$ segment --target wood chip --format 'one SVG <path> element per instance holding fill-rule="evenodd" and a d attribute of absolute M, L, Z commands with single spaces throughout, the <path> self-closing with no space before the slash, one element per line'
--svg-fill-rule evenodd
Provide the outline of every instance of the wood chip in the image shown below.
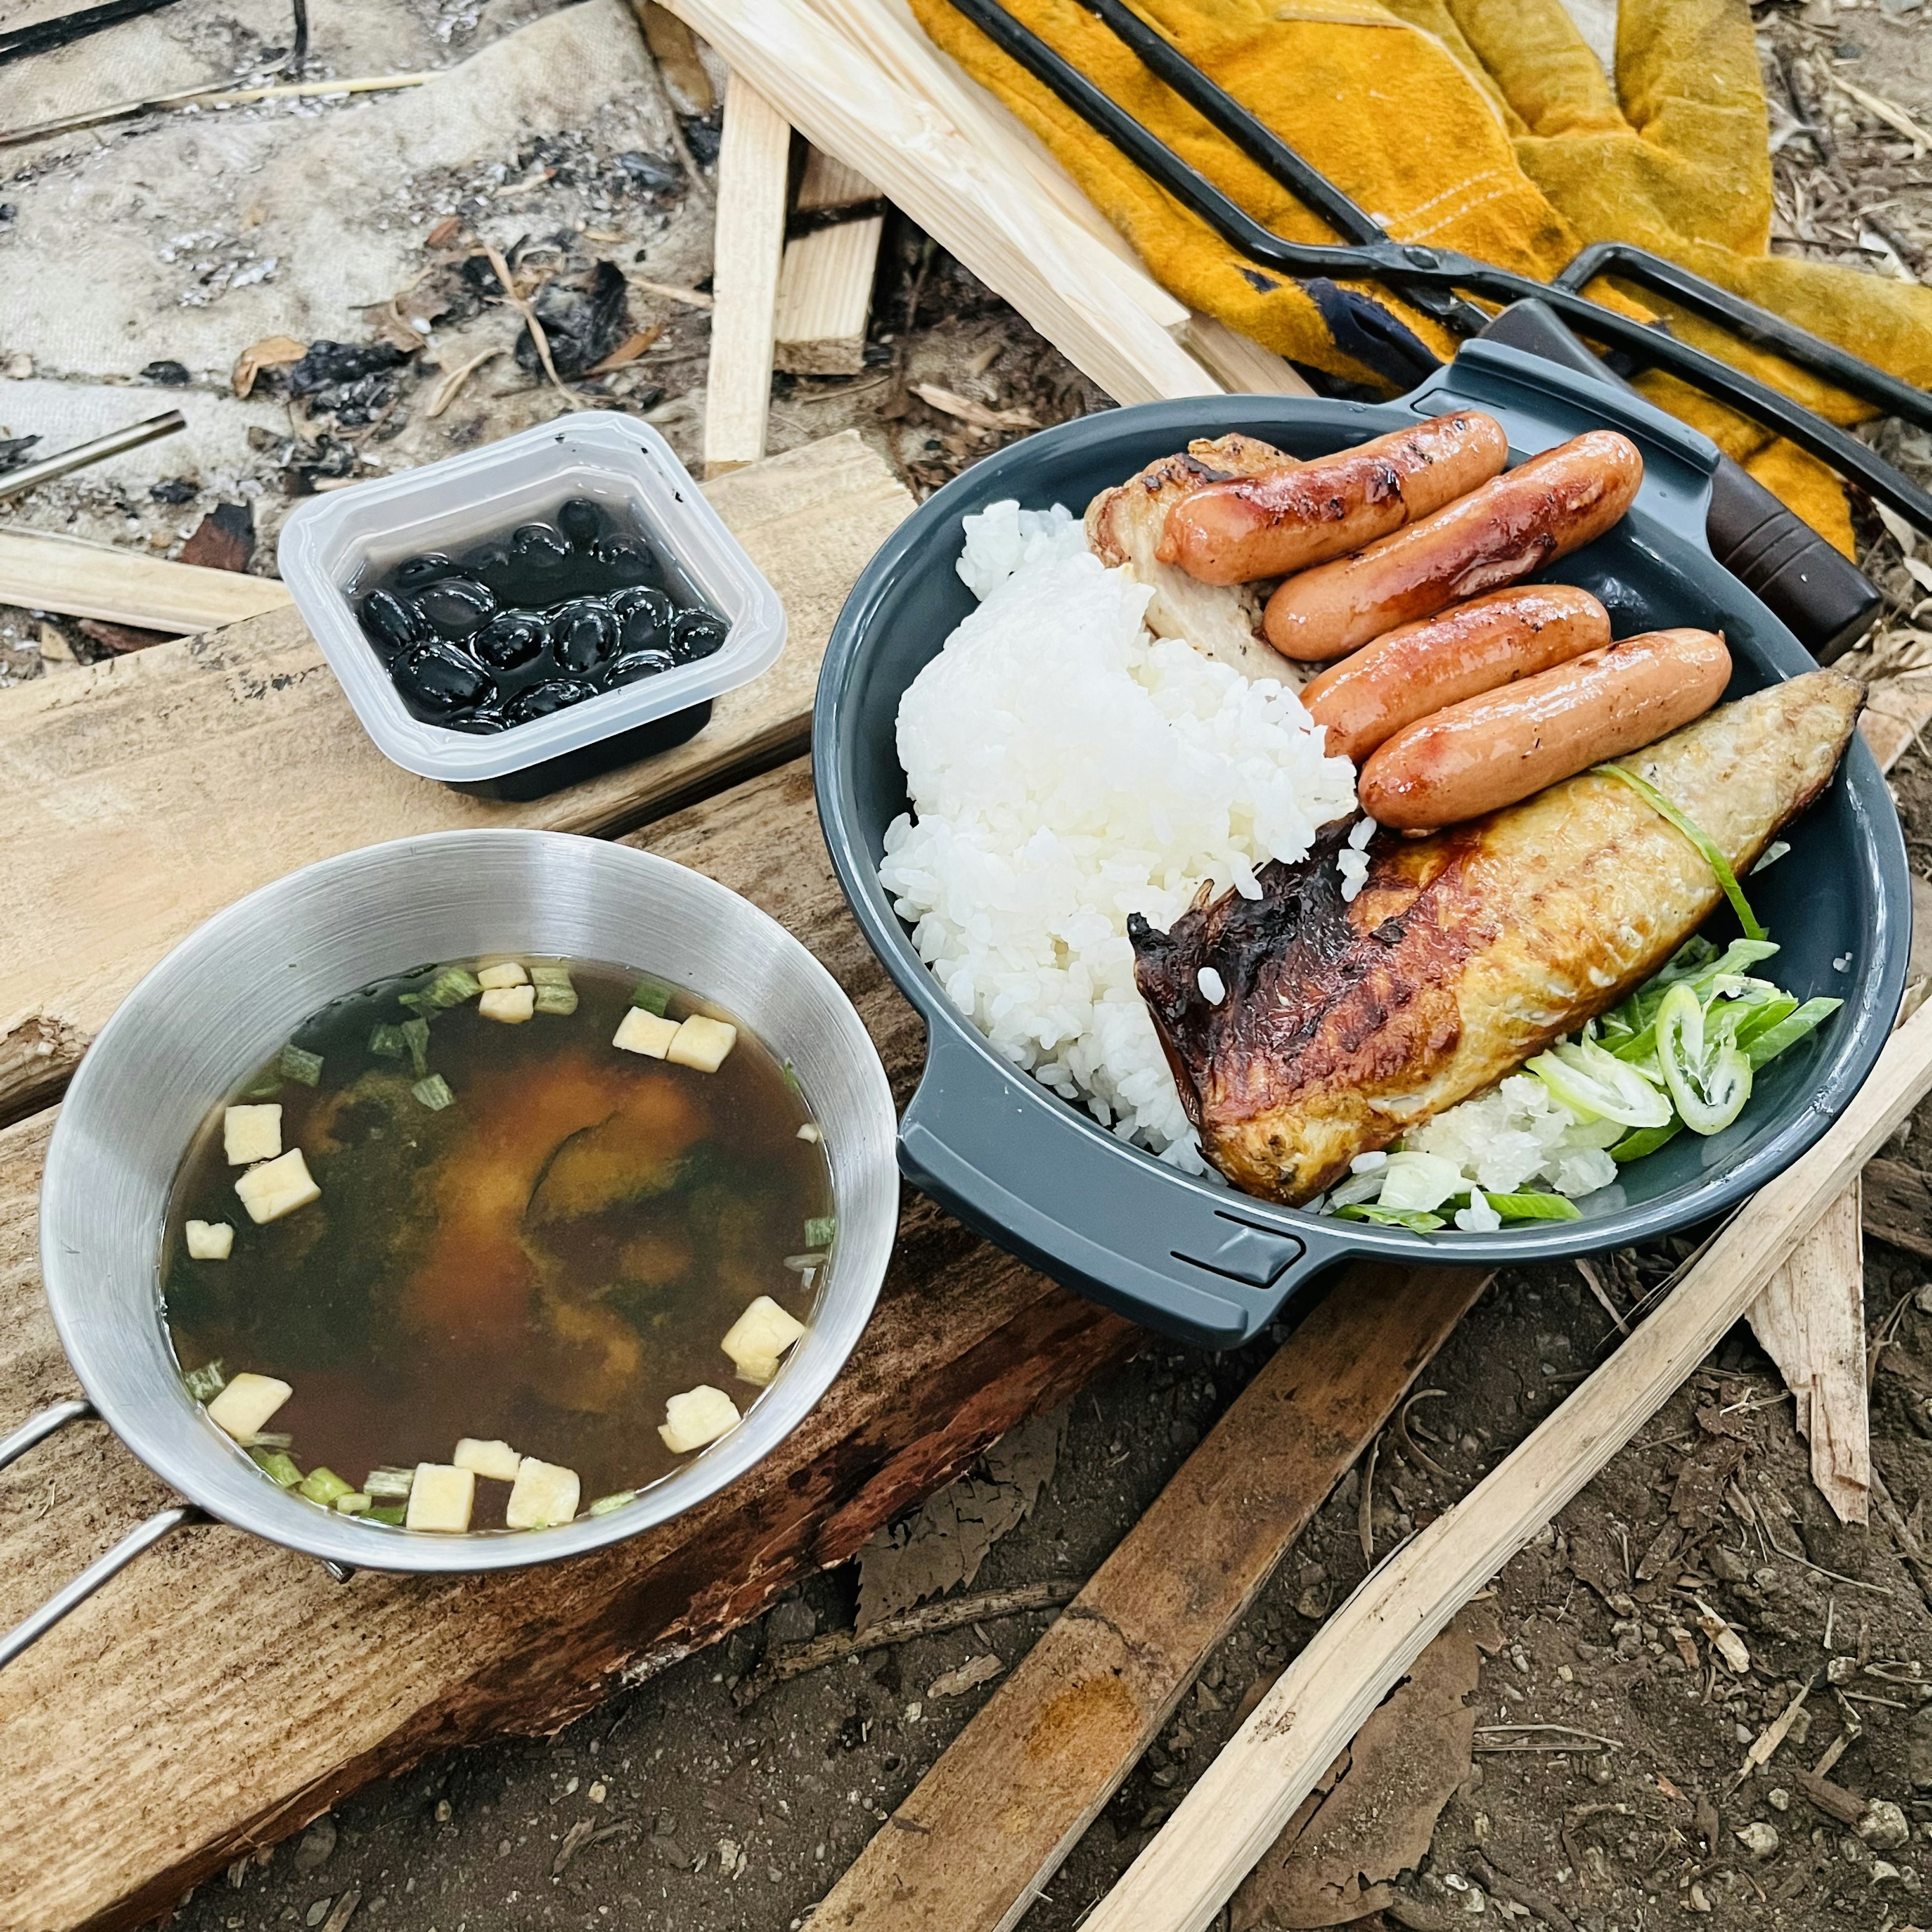
<path fill-rule="evenodd" d="M 969 1659 L 965 1664 L 934 1680 L 928 1688 L 929 1698 L 950 1698 L 961 1696 L 1001 1675 L 1004 1667 L 998 1657 L 988 1652 Z"/>
<path fill-rule="evenodd" d="M 462 224 L 460 217 L 452 214 L 444 218 L 433 226 L 423 238 L 425 249 L 437 250 L 448 247 L 461 232 Z"/>
<path fill-rule="evenodd" d="M 714 306 L 712 296 L 697 290 L 636 277 L 626 277 L 631 288 L 665 299 L 707 310 Z"/>
<path fill-rule="evenodd" d="M 1694 1598 L 1700 1628 L 1732 1672 L 1741 1676 L 1750 1670 L 1751 1661 L 1748 1646 L 1738 1633 L 1700 1598 Z"/>
<path fill-rule="evenodd" d="M 1846 1826 L 1856 1826 L 1865 1814 L 1865 1799 L 1814 1772 L 1799 1768 L 1792 1774 L 1792 1782 L 1798 1792 L 1821 1812 Z"/>
<path fill-rule="evenodd" d="M 231 375 L 231 386 L 236 397 L 245 399 L 250 394 L 262 369 L 288 365 L 300 361 L 307 352 L 307 345 L 286 335 L 277 335 L 262 339 L 245 349 L 237 359 Z"/>
<path fill-rule="evenodd" d="M 916 383 L 910 386 L 911 392 L 934 409 L 976 428 L 993 431 L 1038 428 L 1040 422 L 1030 410 L 1022 408 L 998 410 L 932 383 Z"/>
<path fill-rule="evenodd" d="M 590 376 L 598 376 L 620 369 L 638 360 L 662 334 L 664 325 L 661 323 L 632 333 L 585 373 Z"/>
<path fill-rule="evenodd" d="M 568 1828 L 553 1861 L 551 1872 L 553 1876 L 561 1876 L 582 1846 L 589 1840 L 596 1830 L 596 1820 L 586 1817 L 578 1820 Z"/>
<path fill-rule="evenodd" d="M 362 1893 L 358 1887 L 352 1886 L 339 1895 L 321 1929 L 321 1932 L 344 1932 L 359 1905 Z"/>

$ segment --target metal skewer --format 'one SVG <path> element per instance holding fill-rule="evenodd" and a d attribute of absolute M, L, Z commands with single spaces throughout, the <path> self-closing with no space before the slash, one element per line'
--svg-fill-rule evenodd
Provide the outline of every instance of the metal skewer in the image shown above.
<path fill-rule="evenodd" d="M 188 425 L 179 410 L 170 410 L 94 439 L 0 476 L 0 500 L 10 500 L 55 478 L 184 430 Z"/>

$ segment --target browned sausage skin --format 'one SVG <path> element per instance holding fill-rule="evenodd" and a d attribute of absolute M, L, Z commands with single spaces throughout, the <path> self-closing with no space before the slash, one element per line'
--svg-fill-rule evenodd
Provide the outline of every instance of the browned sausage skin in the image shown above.
<path fill-rule="evenodd" d="M 1268 640 L 1286 656 L 1316 662 L 1340 656 L 1397 626 L 1432 614 L 1451 604 L 1513 584 L 1598 537 L 1617 522 L 1634 500 L 1643 472 L 1635 445 L 1616 432 L 1594 430 L 1540 455 L 1494 478 L 1432 515 L 1346 557 L 1289 577 L 1272 595 L 1264 617 Z"/>
<path fill-rule="evenodd" d="M 1158 557 L 1204 583 L 1225 585 L 1282 575 L 1349 553 L 1436 511 L 1501 472 L 1508 459 L 1508 437 L 1496 419 L 1480 412 L 1460 410 L 1295 467 L 1207 484 L 1180 499 L 1168 512 Z"/>
<path fill-rule="evenodd" d="M 1611 642 L 1610 620 L 1601 603 L 1576 586 L 1553 585 L 1520 586 L 1488 593 L 1426 619 L 1389 631 L 1322 674 L 1301 692 L 1302 704 L 1325 730 L 1325 750 L 1358 763 L 1396 732 L 1442 708 L 1539 673 Z"/>
<path fill-rule="evenodd" d="M 1513 685 L 1441 710 L 1388 740 L 1370 757 L 1358 780 L 1360 805 L 1376 822 L 1402 830 L 1423 830 L 1466 820 L 1514 803 L 1598 763 L 1644 747 L 1699 716 L 1718 700 L 1729 679 L 1731 661 L 1721 634 L 1681 628 L 1627 639 Z"/>

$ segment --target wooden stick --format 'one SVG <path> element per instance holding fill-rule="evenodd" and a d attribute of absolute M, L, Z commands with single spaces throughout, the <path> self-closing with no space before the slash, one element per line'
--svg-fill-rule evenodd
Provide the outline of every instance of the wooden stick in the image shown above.
<path fill-rule="evenodd" d="M 1467 1497 L 1401 1547 L 1316 1634 L 1118 1884 L 1084 1922 L 1084 1932 L 1202 1932 L 1369 1714 L 1448 1621 L 1612 1458 L 1752 1304 L 1765 1282 L 1932 1084 L 1932 1008 L 1924 1008 L 1894 1034 L 1857 1100 L 1809 1152 L 1758 1193 L 1634 1337 Z"/>
<path fill-rule="evenodd" d="M 1489 1277 L 1483 1270 L 1362 1264 L 1351 1270 L 1238 1397 L 1128 1536 L 934 1766 L 818 1908 L 814 1922 L 848 1932 L 991 1932 L 1015 1924 L 1166 1720 L 1209 1652 L 1239 1618 L 1316 1509 L 1477 1297 Z"/>
<path fill-rule="evenodd" d="M 1214 317 L 1198 310 L 1191 314 L 1184 338 L 1196 356 L 1231 393 L 1282 394 L 1312 396 L 1316 392 L 1288 361 Z"/>
<path fill-rule="evenodd" d="M 1124 264 L 997 158 L 980 151 L 924 100 L 892 77 L 873 56 L 802 0 L 676 0 L 674 9 L 748 77 L 812 142 L 857 170 L 1006 300 L 1117 400 L 1124 403 L 1220 391 L 1213 378 L 1138 304 L 1122 298 Z"/>
<path fill-rule="evenodd" d="M 1867 1384 L 1861 1188 L 1856 1178 L 1794 1249 L 1748 1312 L 1750 1327 L 1795 1396 L 1797 1430 L 1810 1442 L 1812 1479 L 1842 1522 L 1863 1525 L 1868 1520 L 1870 1472 Z"/>
<path fill-rule="evenodd" d="M 734 67 L 728 83 L 718 168 L 713 275 L 714 302 L 705 406 L 704 462 L 707 479 L 757 460 L 764 454 L 774 350 L 774 324 L 788 184 L 790 128 L 784 117 Z"/>
<path fill-rule="evenodd" d="M 165 95 L 128 101 L 0 131 L 0 148 L 10 147 L 149 112 L 189 106 L 209 108 L 251 104 L 272 99 L 317 98 L 388 92 L 422 86 L 437 77 L 434 73 L 418 72 L 335 80 L 284 84 L 238 90 L 194 88 Z"/>
<path fill-rule="evenodd" d="M 241 572 L 185 565 L 57 534 L 16 530 L 0 532 L 0 603 L 178 633 L 197 632 L 287 608 L 292 600 L 280 582 Z"/>
<path fill-rule="evenodd" d="M 877 214 L 799 236 L 785 245 L 779 280 L 775 329 L 776 366 L 792 373 L 851 376 L 863 370 L 866 334 L 884 218 Z M 808 153 L 796 203 L 801 214 L 837 209 L 875 200 L 878 191 L 862 175 L 815 148 Z"/>

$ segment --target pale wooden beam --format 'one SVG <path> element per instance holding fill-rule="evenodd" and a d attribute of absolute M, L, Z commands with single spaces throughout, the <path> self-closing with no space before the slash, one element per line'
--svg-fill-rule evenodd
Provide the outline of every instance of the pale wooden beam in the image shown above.
<path fill-rule="evenodd" d="M 1778 1366 L 1795 1400 L 1796 1426 L 1810 1443 L 1813 1480 L 1842 1522 L 1863 1525 L 1868 1519 L 1870 1478 L 1860 1184 L 1856 1178 L 1821 1216 L 1774 1275 L 1748 1314 L 1754 1335 Z"/>
<path fill-rule="evenodd" d="M 1287 360 L 1219 320 L 1198 310 L 1191 312 L 1184 338 L 1194 354 L 1229 392 L 1314 395 L 1315 391 Z"/>
<path fill-rule="evenodd" d="M 1755 1300 L 1766 1282 L 1932 1085 L 1932 1006 L 1896 1031 L 1856 1102 L 1813 1148 L 1759 1192 L 1636 1334 L 1470 1494 L 1400 1547 L 1316 1634 L 1112 1892 L 1084 1922 L 1084 1932 L 1202 1932 L 1366 1719 L 1450 1618 L 1616 1455 Z"/>
<path fill-rule="evenodd" d="M 777 297 L 775 359 L 778 368 L 792 373 L 824 375 L 856 375 L 864 368 L 864 347 L 884 218 L 875 214 L 802 233 L 785 244 Z M 796 202 L 800 214 L 838 210 L 876 200 L 879 191 L 861 173 L 814 147 L 808 152 Z"/>
<path fill-rule="evenodd" d="M 280 582 L 241 572 L 184 564 L 57 534 L 16 530 L 0 532 L 0 603 L 180 634 L 200 632 L 286 608 L 292 600 Z"/>
<path fill-rule="evenodd" d="M 735 68 L 728 77 L 718 174 L 710 351 L 706 390 L 704 460 L 705 476 L 711 478 L 760 459 L 764 454 L 774 350 L 774 323 L 788 184 L 790 128 L 783 116 Z"/>

